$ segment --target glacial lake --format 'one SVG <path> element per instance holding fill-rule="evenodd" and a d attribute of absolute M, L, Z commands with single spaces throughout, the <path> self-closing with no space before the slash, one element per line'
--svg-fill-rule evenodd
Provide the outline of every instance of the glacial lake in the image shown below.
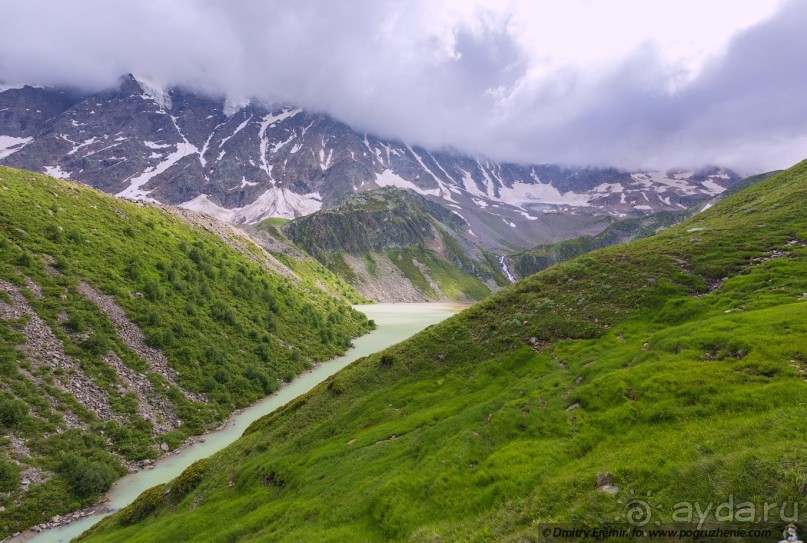
<path fill-rule="evenodd" d="M 275 393 L 234 415 L 220 428 L 202 436 L 204 441 L 187 446 L 156 461 L 153 468 L 127 475 L 117 481 L 104 497 L 109 500 L 98 508 L 117 510 L 129 504 L 143 491 L 156 485 L 170 481 L 196 460 L 211 456 L 239 438 L 251 423 L 312 389 L 318 384 L 356 360 L 402 341 L 431 325 L 439 322 L 463 310 L 466 306 L 447 303 L 402 303 L 398 304 L 379 304 L 354 306 L 376 322 L 378 329 L 354 340 L 354 346 L 345 355 L 322 363 L 311 370 L 300 375 Z M 70 524 L 50 529 L 38 534 L 27 532 L 15 538 L 10 538 L 8 542 L 53 543 L 66 543 L 91 527 L 110 513 L 103 512 L 76 520 Z"/>

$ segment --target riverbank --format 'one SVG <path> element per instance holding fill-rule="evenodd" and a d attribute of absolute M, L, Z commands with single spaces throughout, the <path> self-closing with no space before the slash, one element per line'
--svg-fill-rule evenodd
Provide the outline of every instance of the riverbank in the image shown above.
<path fill-rule="evenodd" d="M 6 539 L 3 543 L 66 543 L 106 516 L 130 503 L 144 490 L 173 479 L 194 461 L 214 454 L 236 440 L 252 422 L 268 414 L 309 390 L 354 361 L 404 340 L 431 325 L 439 322 L 468 307 L 457 303 L 414 303 L 410 304 L 379 304 L 354 306 L 378 324 L 375 331 L 354 340 L 354 346 L 343 356 L 319 364 L 257 403 L 230 416 L 218 429 L 192 438 L 189 443 L 165 455 L 146 468 L 120 478 L 95 506 L 64 516 L 49 526 L 39 527 L 41 532 L 30 530 L 18 536 Z"/>

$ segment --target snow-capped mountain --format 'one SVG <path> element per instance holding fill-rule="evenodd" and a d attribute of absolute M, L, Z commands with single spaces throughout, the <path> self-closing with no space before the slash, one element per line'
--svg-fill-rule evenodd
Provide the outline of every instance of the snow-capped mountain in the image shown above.
<path fill-rule="evenodd" d="M 0 88 L 0 163 L 80 181 L 110 193 L 134 199 L 148 198 L 205 212 L 234 223 L 254 223 L 270 216 L 292 218 L 333 206 L 346 195 L 386 186 L 409 188 L 448 207 L 468 222 L 467 237 L 487 247 L 524 247 L 601 229 L 608 217 L 633 217 L 661 210 L 679 210 L 719 193 L 739 179 L 733 172 L 716 168 L 699 172 L 628 172 L 610 169 L 505 164 L 449 152 L 434 152 L 361 133 L 330 117 L 289 106 L 275 106 L 207 97 L 182 88 L 165 88 L 142 77 L 124 76 L 117 87 L 86 96 L 54 88 Z"/>

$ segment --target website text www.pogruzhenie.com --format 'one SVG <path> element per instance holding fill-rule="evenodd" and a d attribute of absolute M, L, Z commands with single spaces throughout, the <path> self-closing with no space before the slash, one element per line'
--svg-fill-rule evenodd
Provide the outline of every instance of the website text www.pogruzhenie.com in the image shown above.
<path fill-rule="evenodd" d="M 536 534 L 541 536 L 540 541 L 564 542 L 599 541 L 616 543 L 624 541 L 672 541 L 703 542 L 707 543 L 729 541 L 733 543 L 791 542 L 802 543 L 799 533 L 807 532 L 807 521 L 800 514 L 807 506 L 804 502 L 794 501 L 757 503 L 731 495 L 718 502 L 680 502 L 669 505 L 658 500 L 649 492 L 638 494 L 631 491 L 623 498 L 617 499 L 617 503 L 622 505 L 623 509 L 616 512 L 613 523 L 604 521 L 601 525 L 564 523 L 554 524 L 538 524 Z"/>
<path fill-rule="evenodd" d="M 720 541 L 777 542 L 782 540 L 781 531 L 766 527 L 730 526 L 710 527 L 678 526 L 638 527 L 633 526 L 611 527 L 592 527 L 582 528 L 569 525 L 544 525 L 539 528 L 539 532 L 545 541 L 569 542 L 598 541 L 629 541 L 633 540 L 666 541 Z"/>

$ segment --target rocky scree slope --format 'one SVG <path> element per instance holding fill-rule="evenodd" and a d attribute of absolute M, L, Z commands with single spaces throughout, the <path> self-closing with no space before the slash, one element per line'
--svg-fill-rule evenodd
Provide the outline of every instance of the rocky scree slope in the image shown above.
<path fill-rule="evenodd" d="M 198 541 L 247 540 L 298 541 L 531 541 L 540 539 L 541 523 L 571 523 L 576 527 L 628 526 L 626 504 L 638 496 L 647 501 L 654 522 L 671 523 L 676 503 L 750 502 L 759 512 L 765 503 L 787 503 L 786 516 L 807 489 L 805 406 L 800 401 L 807 389 L 807 161 L 724 200 L 687 221 L 649 238 L 600 250 L 548 268 L 513 285 L 403 343 L 360 360 L 279 411 L 256 422 L 240 440 L 173 482 L 145 493 L 127 509 L 103 522 L 81 538 L 83 542 L 170 541 L 192 532 Z M 788 522 L 772 518 L 753 527 L 780 530 Z"/>
<path fill-rule="evenodd" d="M 517 165 L 479 159 L 452 152 L 437 152 L 364 134 L 326 115 L 312 113 L 292 106 L 210 98 L 180 87 L 163 87 L 145 78 L 127 75 L 113 88 L 90 94 L 27 86 L 0 91 L 0 163 L 79 181 L 110 193 L 136 199 L 152 199 L 204 212 L 237 224 L 254 224 L 268 217 L 292 218 L 335 205 L 345 195 L 386 186 L 408 188 L 461 214 L 468 225 L 463 235 L 482 248 L 500 250 L 522 249 L 602 230 L 605 217 L 628 218 L 664 210 L 677 211 L 720 192 L 738 179 L 734 173 L 714 167 L 702 171 L 630 172 L 604 168 L 574 168 L 551 165 Z"/>
<path fill-rule="evenodd" d="M 343 353 L 353 338 L 369 329 L 365 316 L 312 283 L 282 272 L 259 247 L 243 239 L 222 237 L 154 205 L 125 202 L 80 185 L 21 170 L 0 167 L 0 427 L 0 537 L 92 503 L 125 470 L 141 467 L 189 438 L 219 424 L 229 413 L 268 394 L 316 362 Z"/>

